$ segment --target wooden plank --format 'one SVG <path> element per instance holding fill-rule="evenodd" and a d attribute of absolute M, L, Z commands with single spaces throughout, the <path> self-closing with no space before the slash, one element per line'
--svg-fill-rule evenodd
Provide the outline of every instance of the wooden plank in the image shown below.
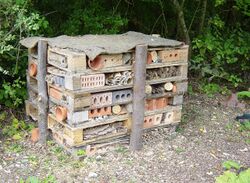
<path fill-rule="evenodd" d="M 165 108 L 151 111 L 147 111 L 145 112 L 145 116 L 147 116 L 159 114 L 167 112 L 170 112 L 176 110 L 181 110 L 182 108 L 182 106 L 166 106 Z"/>
<path fill-rule="evenodd" d="M 181 61 L 175 62 L 177 61 L 168 61 L 170 62 L 157 63 L 153 63 L 146 66 L 147 69 L 151 69 L 164 67 L 171 66 L 176 66 L 187 65 L 187 62 Z"/>
<path fill-rule="evenodd" d="M 53 47 L 54 48 L 49 47 L 48 52 L 48 63 L 57 67 L 63 68 L 68 71 L 74 72 L 86 70 L 86 54 L 83 52 L 77 52 L 72 50 L 66 49 L 57 48 Z"/>
<path fill-rule="evenodd" d="M 147 45 L 137 45 L 136 48 L 135 57 L 134 74 L 133 95 L 133 107 L 132 120 L 132 124 L 130 140 L 130 149 L 133 150 L 138 150 L 142 149 L 142 143 L 143 125 L 144 119 L 143 121 L 144 115 L 144 108 L 145 90 L 146 80 L 145 82 L 146 77 L 146 73 L 147 53 Z"/>
<path fill-rule="evenodd" d="M 147 80 L 146 83 L 148 85 L 158 84 L 162 83 L 171 82 L 180 81 L 187 80 L 187 77 L 177 76 L 173 77 L 165 78 L 150 80 Z"/>
<path fill-rule="evenodd" d="M 38 117 L 38 113 L 37 106 L 30 101 L 29 100 L 25 100 L 25 105 L 26 115 L 31 117 L 34 121 L 37 121 Z"/>
<path fill-rule="evenodd" d="M 90 120 L 76 126 L 72 126 L 68 125 L 67 121 L 57 122 L 73 130 L 75 129 L 82 128 L 80 129 L 85 129 L 94 127 L 108 124 L 113 123 L 117 121 L 124 121 L 128 119 L 131 115 L 129 114 L 123 114 L 125 115 L 113 116 L 109 117 L 108 119 L 100 120 Z M 49 116 L 55 120 L 56 120 L 56 118 L 54 114 L 49 114 Z"/>
<path fill-rule="evenodd" d="M 73 91 L 65 89 L 61 87 L 57 87 L 53 85 L 49 84 L 50 87 L 52 87 L 56 88 L 61 91 L 66 92 L 66 93 L 75 97 L 78 95 L 81 95 L 85 93 L 95 93 L 109 91 L 116 90 L 120 90 L 125 89 L 132 88 L 133 85 L 129 85 L 113 86 L 106 86 L 94 88 L 90 88 L 84 89 Z"/>
<path fill-rule="evenodd" d="M 57 75 L 66 76 L 64 75 L 69 75 L 73 74 L 77 76 L 80 75 L 96 74 L 107 73 L 120 72 L 124 71 L 128 71 L 132 70 L 132 66 L 131 65 L 119 66 L 112 67 L 106 68 L 101 69 L 103 70 L 97 70 L 97 71 L 89 69 L 85 69 L 87 70 L 77 72 L 77 73 L 69 71 L 67 69 L 54 65 L 56 64 L 50 64 L 53 66 L 49 66 L 48 70 L 48 74 L 49 73 Z"/>
<path fill-rule="evenodd" d="M 94 60 L 88 60 L 88 66 L 93 70 L 103 70 L 101 69 L 111 67 L 114 68 L 112 67 L 123 65 L 123 59 L 122 61 L 123 54 L 108 54 L 110 55 L 104 54 L 100 54 L 102 55 L 98 55 Z"/>
<path fill-rule="evenodd" d="M 123 120 L 121 124 L 124 128 L 124 131 L 120 132 L 113 133 L 113 128 L 112 131 L 105 132 L 108 133 L 103 135 L 94 134 L 94 136 L 89 139 L 84 139 L 87 132 L 86 129 L 78 128 L 73 128 L 73 129 L 65 125 L 62 125 L 58 123 L 57 122 L 54 118 L 51 118 L 51 115 L 49 115 L 48 120 L 48 126 L 50 130 L 54 133 L 60 134 L 62 140 L 60 140 L 65 142 L 65 143 L 71 147 L 76 147 L 86 145 L 92 143 L 96 143 L 101 141 L 104 140 L 117 138 L 127 134 L 127 130 L 126 126 L 127 124 L 126 119 L 124 122 Z M 102 128 L 101 126 L 97 128 L 98 131 L 98 128 Z M 90 130 L 94 130 L 95 132 L 95 128 Z"/>
<path fill-rule="evenodd" d="M 48 106 L 48 99 L 47 88 L 47 84 L 45 80 L 46 72 L 47 52 L 47 42 L 42 40 L 41 40 L 39 41 L 38 42 L 38 71 L 37 75 L 38 81 L 38 118 L 39 138 L 39 142 L 42 144 L 46 144 L 47 136 L 47 126 Z"/>

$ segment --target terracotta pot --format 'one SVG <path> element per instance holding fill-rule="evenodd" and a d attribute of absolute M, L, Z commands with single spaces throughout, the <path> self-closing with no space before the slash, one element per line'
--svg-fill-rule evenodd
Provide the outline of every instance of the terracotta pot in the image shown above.
<path fill-rule="evenodd" d="M 32 128 L 31 135 L 31 141 L 35 143 L 36 142 L 39 140 L 39 129 L 38 128 L 34 128 L 33 130 Z"/>
<path fill-rule="evenodd" d="M 37 65 L 35 63 L 31 63 L 29 67 L 29 72 L 30 76 L 36 76 L 37 72 Z"/>
<path fill-rule="evenodd" d="M 59 121 L 63 121 L 64 120 L 67 118 L 67 109 L 64 107 L 59 106 L 57 107 L 56 108 L 56 112 L 55 110 L 56 115 L 56 119 Z"/>
<path fill-rule="evenodd" d="M 152 56 L 150 52 L 148 52 L 147 57 L 147 64 L 151 64 L 152 62 Z"/>
<path fill-rule="evenodd" d="M 93 70 L 99 70 L 103 68 L 105 63 L 105 59 L 104 61 L 101 56 L 97 56 L 94 60 L 88 60 L 88 66 Z"/>

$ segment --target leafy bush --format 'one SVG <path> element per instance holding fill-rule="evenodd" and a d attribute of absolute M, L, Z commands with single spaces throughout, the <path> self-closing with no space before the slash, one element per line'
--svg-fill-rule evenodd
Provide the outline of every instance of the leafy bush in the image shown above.
<path fill-rule="evenodd" d="M 0 104 L 3 104 L 9 107 L 17 107 L 22 104 L 25 96 L 25 82 L 22 81 L 25 80 L 25 70 L 27 67 L 27 60 L 26 51 L 20 49 L 19 41 L 24 37 L 26 37 L 40 34 L 42 32 L 48 27 L 48 23 L 45 18 L 41 16 L 32 9 L 32 4 L 30 4 L 30 1 L 24 0 L 20 0 L 16 1 L 12 0 L 2 0 L 0 6 L 0 38 L 0 73 L 2 78 L 0 81 Z"/>
<path fill-rule="evenodd" d="M 237 95 L 239 98 L 250 98 L 250 91 L 240 91 L 242 92 L 238 92 Z"/>
<path fill-rule="evenodd" d="M 248 21 L 243 21 L 240 23 L 236 23 L 232 24 L 226 20 L 229 18 L 217 13 L 213 17 L 209 19 L 207 28 L 204 33 L 193 40 L 193 50 L 194 52 L 193 57 L 191 60 L 191 65 L 190 69 L 195 73 L 199 73 L 200 77 L 209 78 L 210 81 L 214 80 L 218 81 L 219 80 L 226 81 L 230 83 L 235 87 L 244 82 L 249 82 L 250 62 L 249 64 L 250 54 L 250 49 L 249 45 L 250 41 L 250 34 L 247 29 L 248 25 L 245 23 Z M 242 0 L 236 0 L 234 6 L 231 5 L 234 10 L 235 15 L 235 19 L 243 20 L 249 18 L 249 8 L 247 11 L 246 7 L 249 7 L 249 2 Z M 222 6 L 226 5 L 227 1 L 223 0 L 216 0 L 215 7 L 216 10 L 219 10 Z"/>
<path fill-rule="evenodd" d="M 200 71 L 201 77 L 209 77 L 210 80 L 215 79 L 222 79 L 232 83 L 236 87 L 244 81 L 244 73 L 249 72 L 250 68 L 249 59 L 249 55 L 250 49 L 248 44 L 250 41 L 250 33 L 246 32 L 239 28 L 234 30 L 228 30 L 228 33 L 223 30 L 217 28 L 223 26 L 223 23 L 217 20 L 213 20 L 213 25 L 214 30 L 208 30 L 205 35 L 204 35 L 193 40 L 193 48 L 196 55 L 194 57 L 191 61 L 191 70 Z"/>
<path fill-rule="evenodd" d="M 223 174 L 216 178 L 216 183 L 249 183 L 250 177 L 250 168 L 246 169 L 242 171 L 241 170 L 242 166 L 236 162 L 230 160 L 223 163 L 223 167 L 226 171 Z M 237 170 L 239 173 L 232 172 L 235 170 Z M 233 171 L 229 171 L 232 170 L 234 170 Z"/>
<path fill-rule="evenodd" d="M 16 117 L 12 116 L 10 122 L 7 122 L 10 124 L 4 124 L 3 126 L 3 121 L 7 120 L 8 121 L 6 112 L 2 112 L 0 115 L 0 127 L 2 128 L 2 132 L 5 137 L 8 137 L 13 139 L 14 140 L 18 140 L 24 137 L 26 131 L 30 131 L 30 130 L 35 127 L 31 124 L 32 123 L 28 124 L 23 120 L 18 120 Z"/>

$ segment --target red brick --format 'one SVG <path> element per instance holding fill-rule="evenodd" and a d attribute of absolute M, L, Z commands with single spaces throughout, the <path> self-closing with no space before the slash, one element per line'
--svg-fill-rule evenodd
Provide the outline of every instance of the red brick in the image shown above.
<path fill-rule="evenodd" d="M 88 114 L 89 118 L 91 118 L 97 117 L 110 115 L 112 114 L 111 107 L 102 107 L 104 108 L 93 109 L 89 111 L 89 116 Z"/>

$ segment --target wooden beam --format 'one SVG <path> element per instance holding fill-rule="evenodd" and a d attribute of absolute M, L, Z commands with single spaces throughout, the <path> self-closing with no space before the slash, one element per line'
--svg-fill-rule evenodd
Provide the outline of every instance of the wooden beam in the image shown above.
<path fill-rule="evenodd" d="M 144 101 L 146 96 L 145 92 L 145 88 L 146 80 L 145 82 L 146 77 L 146 73 L 147 53 L 147 45 L 137 45 L 136 48 L 135 58 L 134 71 L 134 75 L 133 96 L 133 105 L 132 122 L 132 126 L 130 140 L 130 149 L 134 151 L 142 149 L 142 138 L 143 132 L 144 112 Z"/>
<path fill-rule="evenodd" d="M 47 42 L 43 40 L 40 40 L 38 43 L 38 71 L 37 75 L 38 85 L 38 118 L 39 138 L 39 143 L 44 144 L 46 144 L 47 136 L 47 127 L 48 107 L 48 101 L 47 86 L 45 78 L 46 74 L 47 52 Z"/>

